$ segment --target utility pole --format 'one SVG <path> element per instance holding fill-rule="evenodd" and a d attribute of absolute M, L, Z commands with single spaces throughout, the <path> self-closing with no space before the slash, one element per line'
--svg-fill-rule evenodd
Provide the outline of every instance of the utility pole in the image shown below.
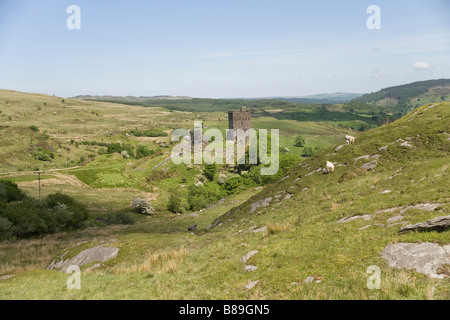
<path fill-rule="evenodd" d="M 41 173 L 46 173 L 44 172 L 38 171 L 37 174 L 38 174 L 39 186 L 39 204 L 41 204 L 41 182 L 40 184 L 41 178 Z"/>

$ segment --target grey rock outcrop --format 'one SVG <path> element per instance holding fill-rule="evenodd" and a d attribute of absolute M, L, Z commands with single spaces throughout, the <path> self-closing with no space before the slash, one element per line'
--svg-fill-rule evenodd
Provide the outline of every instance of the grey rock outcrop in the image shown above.
<path fill-rule="evenodd" d="M 371 170 L 375 168 L 378 164 L 377 160 L 373 160 L 373 161 L 366 163 L 361 166 L 361 168 L 368 170 Z"/>
<path fill-rule="evenodd" d="M 48 270 L 58 270 L 64 273 L 70 265 L 75 265 L 79 267 L 94 262 L 101 262 L 109 260 L 117 256 L 120 248 L 112 247 L 108 247 L 98 246 L 83 251 L 73 258 L 65 260 L 63 259 L 64 255 L 62 256 L 60 261 L 53 260 L 46 268 Z"/>
<path fill-rule="evenodd" d="M 445 264 L 450 264 L 450 244 L 442 247 L 437 244 L 425 242 L 427 243 L 397 243 L 389 245 L 383 250 L 382 255 L 383 258 L 388 261 L 389 266 L 397 268 L 404 268 L 412 270 L 428 275 L 433 278 L 442 279 L 446 276 L 443 274 L 438 274 L 438 269 Z"/>
<path fill-rule="evenodd" d="M 244 263 L 253 256 L 259 252 L 260 251 L 254 250 L 247 253 L 247 254 L 240 258 L 242 259 L 238 260 L 243 263 Z"/>
<path fill-rule="evenodd" d="M 270 197 L 259 201 L 256 201 L 254 204 L 253 202 L 250 212 L 254 212 L 257 208 L 261 207 L 265 207 L 269 206 L 273 198 L 274 197 Z"/>
<path fill-rule="evenodd" d="M 441 216 L 425 222 L 409 225 L 402 227 L 399 231 L 400 234 L 409 231 L 427 231 L 432 230 L 443 231 L 449 228 L 450 228 L 450 215 L 448 216 Z"/>

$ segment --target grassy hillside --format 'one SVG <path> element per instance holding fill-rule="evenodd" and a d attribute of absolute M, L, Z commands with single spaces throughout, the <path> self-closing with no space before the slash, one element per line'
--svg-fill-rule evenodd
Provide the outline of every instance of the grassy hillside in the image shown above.
<path fill-rule="evenodd" d="M 428 203 L 440 204 L 433 212 L 412 208 L 404 212 L 400 223 L 407 221 L 414 223 L 449 214 L 450 206 L 449 180 L 450 128 L 450 102 L 433 105 L 426 104 L 395 122 L 357 135 L 355 145 L 345 145 L 336 152 L 336 144 L 318 152 L 315 156 L 299 163 L 280 181 L 266 187 L 250 188 L 200 212 L 198 217 L 190 215 L 163 215 L 142 218 L 136 225 L 87 230 L 48 236 L 39 239 L 0 244 L 0 274 L 15 274 L 10 279 L 0 281 L 0 297 L 7 299 L 28 298 L 71 299 L 450 299 L 450 279 L 436 280 L 415 272 L 390 268 L 379 254 L 387 244 L 398 242 L 433 242 L 447 245 L 450 241 L 450 231 L 397 234 L 401 224 L 391 224 L 386 220 L 399 214 L 397 210 L 379 211 L 400 206 Z M 91 271 L 82 268 L 82 290 L 66 290 L 67 274 L 42 269 L 43 265 L 67 250 L 69 258 L 84 249 L 101 244 L 120 248 L 118 257 Z M 368 290 L 366 268 L 375 264 L 381 268 L 381 290 Z M 336 171 L 329 175 L 320 174 L 326 160 L 335 162 Z M 360 166 L 375 159 L 378 165 L 369 172 Z M 244 264 L 239 259 L 251 250 L 259 251 Z M 364 216 L 345 223 L 337 222 L 342 218 Z M 244 271 L 245 264 L 257 266 L 254 272 Z M 251 290 L 245 287 L 250 281 L 259 281 Z M 186 227 L 197 224 L 197 232 L 189 232 Z M 310 283 L 304 282 L 309 276 L 315 279 Z"/>
<path fill-rule="evenodd" d="M 450 101 L 450 79 L 441 79 L 437 80 L 421 81 L 403 85 L 390 87 L 361 97 L 353 100 L 353 102 L 359 102 L 371 104 L 393 112 L 406 113 L 417 107 L 426 103 L 433 103 L 445 101 Z"/>

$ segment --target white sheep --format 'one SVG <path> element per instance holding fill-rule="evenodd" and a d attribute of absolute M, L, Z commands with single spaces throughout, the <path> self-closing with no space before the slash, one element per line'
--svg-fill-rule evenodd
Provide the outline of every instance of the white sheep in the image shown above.
<path fill-rule="evenodd" d="M 334 172 L 334 164 L 331 162 L 327 161 L 326 166 L 324 170 L 324 173 L 327 174 Z"/>
<path fill-rule="evenodd" d="M 355 137 L 347 135 L 346 136 L 346 142 L 347 144 L 351 144 L 355 142 Z"/>

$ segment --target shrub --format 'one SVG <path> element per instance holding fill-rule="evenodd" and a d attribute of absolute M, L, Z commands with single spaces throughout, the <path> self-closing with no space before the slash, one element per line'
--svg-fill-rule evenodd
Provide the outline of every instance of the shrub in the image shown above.
<path fill-rule="evenodd" d="M 164 137 L 168 135 L 167 133 L 160 129 L 150 129 L 142 131 L 137 129 L 135 129 L 130 131 L 131 134 L 137 137 Z"/>
<path fill-rule="evenodd" d="M 203 173 L 206 178 L 211 181 L 213 181 L 215 176 L 216 170 L 216 164 L 214 163 L 210 164 L 205 164 Z"/>
<path fill-rule="evenodd" d="M 133 197 L 132 204 L 133 210 L 138 213 L 148 215 L 152 215 L 156 212 L 154 212 L 154 208 L 151 205 L 147 200 L 143 198 L 135 197 L 134 199 Z"/>
<path fill-rule="evenodd" d="M 298 135 L 295 140 L 294 146 L 298 147 L 302 147 L 305 146 L 305 139 L 300 135 Z"/>
<path fill-rule="evenodd" d="M 311 157 L 313 154 L 314 153 L 312 147 L 304 147 L 302 154 L 303 157 Z"/>
<path fill-rule="evenodd" d="M 30 129 L 35 132 L 39 132 L 39 130 L 37 126 L 33 125 L 32 125 L 28 127 L 30 128 L 28 129 Z"/>
<path fill-rule="evenodd" d="M 0 217 L 0 241 L 10 238 L 13 235 L 12 224 L 7 218 Z"/>
<path fill-rule="evenodd" d="M 88 217 L 88 210 L 81 204 L 76 201 L 71 197 L 67 195 L 57 192 L 58 193 L 48 195 L 45 201 L 46 207 L 52 209 L 57 208 L 61 208 L 61 204 L 65 205 L 68 211 L 72 213 L 70 223 L 67 227 L 72 228 L 77 228 L 81 227 L 83 223 Z"/>
<path fill-rule="evenodd" d="M 243 185 L 243 178 L 240 176 L 234 176 L 227 179 L 224 184 L 224 188 L 227 192 L 228 194 L 232 194 L 237 192 L 239 186 Z"/>
<path fill-rule="evenodd" d="M 37 159 L 41 161 L 51 161 L 54 157 L 54 153 L 49 150 L 42 148 L 44 147 L 39 147 L 38 149 L 34 151 L 33 156 Z"/>
<path fill-rule="evenodd" d="M 3 202 L 7 202 L 18 201 L 22 200 L 25 196 L 25 195 L 18 187 L 16 183 L 6 180 L 0 180 L 0 203 Z"/>
<path fill-rule="evenodd" d="M 108 145 L 107 149 L 107 153 L 109 154 L 114 153 L 120 153 L 122 150 L 121 144 L 117 143 L 113 143 L 109 145 Z"/>
<path fill-rule="evenodd" d="M 172 190 L 167 204 L 167 209 L 171 212 L 176 213 L 180 213 L 184 211 L 184 207 L 182 205 L 182 200 L 177 191 L 176 190 Z"/>
<path fill-rule="evenodd" d="M 189 193 L 188 202 L 190 210 L 198 210 L 206 207 L 214 203 L 221 198 L 225 197 L 225 192 L 215 183 L 211 182 L 207 182 L 202 186 L 190 185 L 188 189 Z"/>
<path fill-rule="evenodd" d="M 37 208 L 37 201 L 28 198 L 21 202 L 11 203 L 2 209 L 1 215 L 12 223 L 12 231 L 13 235 L 19 238 L 23 238 L 47 233 L 48 227 L 43 218 L 43 216 L 47 214 L 46 208 Z"/>
<path fill-rule="evenodd" d="M 156 152 L 153 150 L 148 148 L 144 145 L 138 145 L 137 147 L 136 154 L 136 158 L 138 159 L 149 156 L 153 155 Z"/>

